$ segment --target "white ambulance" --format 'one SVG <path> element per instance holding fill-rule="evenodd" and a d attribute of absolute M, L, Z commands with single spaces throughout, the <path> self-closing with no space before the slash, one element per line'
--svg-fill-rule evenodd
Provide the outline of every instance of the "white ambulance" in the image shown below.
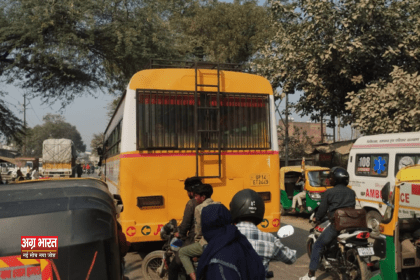
<path fill-rule="evenodd" d="M 350 152 L 348 163 L 348 171 L 350 176 L 350 180 L 349 184 L 356 193 L 356 208 L 364 208 L 367 212 L 367 222 L 369 227 L 378 230 L 380 221 L 384 214 L 386 207 L 381 198 L 381 188 L 389 181 L 392 191 L 395 184 L 395 176 L 400 169 L 409 165 L 420 164 L 420 132 L 403 133 L 385 134 L 360 137 L 354 144 Z M 414 211 L 417 217 L 420 217 L 420 206 L 414 208 L 410 202 L 410 194 L 406 194 L 402 193 L 400 199 L 400 210 L 409 214 Z"/>

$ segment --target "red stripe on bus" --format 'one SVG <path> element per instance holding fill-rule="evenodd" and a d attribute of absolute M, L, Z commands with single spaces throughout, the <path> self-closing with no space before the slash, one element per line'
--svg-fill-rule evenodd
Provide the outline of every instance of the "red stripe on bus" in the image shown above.
<path fill-rule="evenodd" d="M 393 144 L 383 144 L 365 145 L 353 145 L 352 148 L 373 148 L 378 147 L 376 148 L 394 147 L 405 147 L 416 146 L 414 147 L 420 146 L 420 143 L 397 143 Z"/>
<path fill-rule="evenodd" d="M 124 154 L 120 155 L 120 158 L 126 158 L 145 157 L 157 157 L 178 156 L 194 156 L 197 154 L 193 153 L 159 153 L 157 154 Z M 277 154 L 280 152 L 276 151 L 269 151 L 265 152 L 230 152 L 220 153 L 223 155 L 268 155 Z M 217 153 L 204 153 L 204 155 L 217 155 Z"/>
<path fill-rule="evenodd" d="M 16 256 L 12 256 L 10 257 L 1 257 L 0 259 L 4 262 L 10 267 L 26 266 L 24 264 L 18 260 Z"/>

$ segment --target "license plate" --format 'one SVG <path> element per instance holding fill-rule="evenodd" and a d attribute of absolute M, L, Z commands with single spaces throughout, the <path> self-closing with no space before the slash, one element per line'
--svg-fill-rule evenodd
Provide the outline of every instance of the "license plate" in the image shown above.
<path fill-rule="evenodd" d="M 373 247 L 369 247 L 365 248 L 359 248 L 357 249 L 360 256 L 370 256 L 374 255 L 374 252 Z"/>

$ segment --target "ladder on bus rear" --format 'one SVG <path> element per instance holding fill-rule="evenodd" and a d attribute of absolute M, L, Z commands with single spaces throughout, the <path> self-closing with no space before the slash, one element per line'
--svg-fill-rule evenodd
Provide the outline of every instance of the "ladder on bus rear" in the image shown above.
<path fill-rule="evenodd" d="M 215 66 L 217 65 L 217 84 L 198 84 L 198 72 L 199 62 L 195 62 L 195 93 L 194 98 L 195 102 L 194 109 L 195 144 L 196 160 L 196 176 L 202 178 L 221 178 L 221 165 L 222 161 L 221 156 L 221 138 L 220 113 L 220 64 L 214 64 Z M 199 134 L 201 141 L 201 150 L 206 149 L 212 151 L 217 150 L 218 162 L 218 174 L 213 176 L 200 176 L 199 171 L 199 155 L 214 154 L 213 152 L 208 153 L 202 152 L 199 154 Z M 202 104 L 199 107 L 198 96 L 198 87 L 208 87 L 217 89 L 216 96 L 216 107 L 213 107 L 208 104 Z M 203 137 L 207 136 L 208 139 L 211 139 L 210 134 L 216 135 L 217 139 L 217 148 L 203 147 Z M 210 129 L 210 111 L 217 112 L 217 129 Z M 198 116 L 201 111 L 205 111 L 207 118 L 206 117 L 207 123 L 202 124 L 206 129 L 199 129 Z M 200 63 L 207 66 L 210 63 Z M 207 103 L 211 103 L 211 100 Z"/>

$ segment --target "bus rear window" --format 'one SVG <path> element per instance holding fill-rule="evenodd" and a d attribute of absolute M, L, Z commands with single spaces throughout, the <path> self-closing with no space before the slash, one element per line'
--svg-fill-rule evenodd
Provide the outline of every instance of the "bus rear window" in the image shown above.
<path fill-rule="evenodd" d="M 357 176 L 367 176 L 384 177 L 388 177 L 388 168 L 389 156 L 386 154 L 366 154 L 360 155 L 356 155 L 356 168 L 355 172 Z"/>
<path fill-rule="evenodd" d="M 137 98 L 138 104 L 137 108 L 138 146 L 139 150 L 148 149 L 171 149 L 190 150 L 195 149 L 195 117 L 198 121 L 198 131 L 209 130 L 218 130 L 217 121 L 218 117 L 216 93 L 202 92 L 197 95 L 198 106 L 207 109 L 198 109 L 195 116 L 195 101 L 194 92 L 165 91 L 137 90 Z M 270 149 L 269 118 L 269 95 L 245 94 L 234 94 L 223 93 L 219 94 L 220 102 L 220 143 L 222 149 Z M 217 149 L 219 138 L 217 133 L 210 132 L 198 132 L 198 145 L 200 149 Z"/>

